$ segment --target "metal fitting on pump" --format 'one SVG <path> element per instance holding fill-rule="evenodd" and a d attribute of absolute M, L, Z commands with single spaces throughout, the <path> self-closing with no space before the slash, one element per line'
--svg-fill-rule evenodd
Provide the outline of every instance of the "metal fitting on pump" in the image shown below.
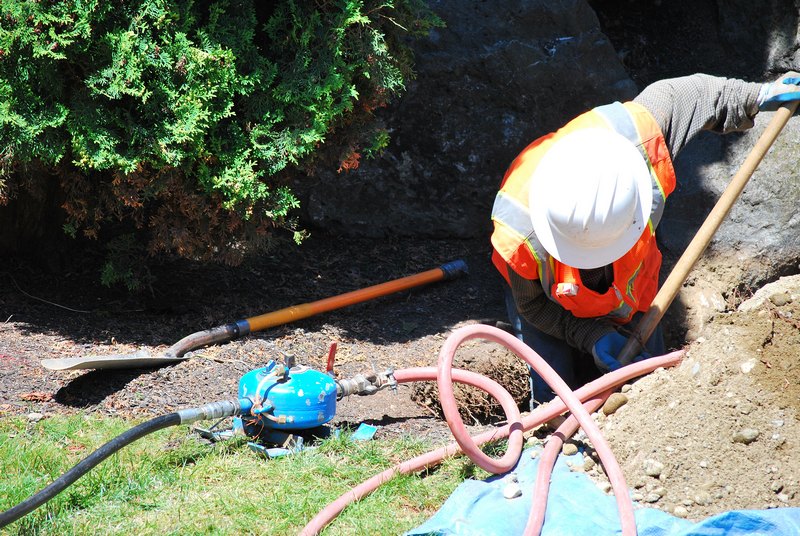
<path fill-rule="evenodd" d="M 337 394 L 337 400 L 352 395 L 370 395 L 386 387 L 396 389 L 397 383 L 393 374 L 393 369 L 388 369 L 381 373 L 374 373 L 366 375 L 360 374 L 348 379 L 336 380 Z"/>

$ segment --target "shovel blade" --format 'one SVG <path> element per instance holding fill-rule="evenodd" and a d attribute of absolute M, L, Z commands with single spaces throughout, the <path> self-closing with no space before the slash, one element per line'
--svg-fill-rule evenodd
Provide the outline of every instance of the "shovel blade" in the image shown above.
<path fill-rule="evenodd" d="M 154 367 L 166 364 L 176 363 L 185 360 L 181 357 L 174 357 L 154 356 L 147 350 L 143 349 L 130 354 L 118 354 L 98 356 L 89 356 L 70 358 L 47 359 L 41 360 L 41 364 L 47 369 L 60 371 L 69 370 L 92 369 L 109 369 L 142 368 Z"/>

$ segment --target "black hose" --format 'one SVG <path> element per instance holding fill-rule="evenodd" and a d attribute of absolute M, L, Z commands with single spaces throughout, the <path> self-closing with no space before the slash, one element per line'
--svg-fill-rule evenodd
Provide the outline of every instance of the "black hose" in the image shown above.
<path fill-rule="evenodd" d="M 0 528 L 5 526 L 15 521 L 34 510 L 54 497 L 116 451 L 145 436 L 158 430 L 181 424 L 195 422 L 199 420 L 222 418 L 249 412 L 252 407 L 252 401 L 246 398 L 235 401 L 223 401 L 210 403 L 200 407 L 181 410 L 157 417 L 138 425 L 113 439 L 100 447 L 48 486 L 22 502 L 0 514 Z"/>
<path fill-rule="evenodd" d="M 182 420 L 178 412 L 160 416 L 145 422 L 123 433 L 100 447 L 45 488 L 22 502 L 0 514 L 0 528 L 5 526 L 15 521 L 34 510 L 54 497 L 86 473 L 117 451 L 131 443 L 155 431 L 179 424 Z"/>

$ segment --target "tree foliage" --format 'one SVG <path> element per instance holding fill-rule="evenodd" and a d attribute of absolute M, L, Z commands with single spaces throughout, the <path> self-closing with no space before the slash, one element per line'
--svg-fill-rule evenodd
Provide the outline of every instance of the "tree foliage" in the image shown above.
<path fill-rule="evenodd" d="M 389 138 L 373 121 L 373 111 L 397 96 L 413 73 L 406 38 L 424 34 L 440 22 L 421 0 L 0 0 L 0 203 L 10 203 L 33 170 L 47 168 L 62 192 L 67 233 L 96 237 L 122 222 L 133 225 L 150 253 L 173 252 L 185 257 L 238 262 L 245 251 L 268 241 L 276 229 L 295 230 L 290 211 L 299 204 L 283 179 L 325 163 L 345 170 L 357 166 L 360 155 L 378 152 Z"/>

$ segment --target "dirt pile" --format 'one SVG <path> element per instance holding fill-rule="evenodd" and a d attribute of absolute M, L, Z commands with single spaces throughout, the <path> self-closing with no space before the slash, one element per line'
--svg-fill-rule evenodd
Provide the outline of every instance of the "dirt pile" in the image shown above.
<path fill-rule="evenodd" d="M 683 364 L 672 369 L 661 369 L 625 388 L 629 402 L 612 415 L 596 417 L 622 467 L 634 499 L 677 515 L 697 520 L 728 510 L 800 506 L 800 312 L 800 278 L 793 276 L 767 286 L 733 312 L 718 315 L 706 328 L 702 336 L 689 346 Z M 605 487 L 600 471 L 594 468 L 590 473 Z"/>

